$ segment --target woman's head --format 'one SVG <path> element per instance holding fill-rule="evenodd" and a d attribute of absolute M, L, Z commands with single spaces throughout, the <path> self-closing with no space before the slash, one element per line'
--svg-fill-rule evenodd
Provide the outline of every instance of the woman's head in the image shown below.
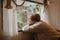
<path fill-rule="evenodd" d="M 33 24 L 33 23 L 41 21 L 40 20 L 40 15 L 38 14 L 31 14 L 29 20 L 29 24 Z"/>

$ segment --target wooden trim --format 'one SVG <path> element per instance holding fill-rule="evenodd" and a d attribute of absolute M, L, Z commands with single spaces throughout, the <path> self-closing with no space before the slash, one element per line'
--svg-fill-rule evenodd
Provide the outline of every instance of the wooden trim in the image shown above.
<path fill-rule="evenodd" d="M 3 0 L 0 0 L 0 27 L 3 32 Z"/>
<path fill-rule="evenodd" d="M 18 5 L 14 0 L 12 0 L 15 5 L 18 6 L 22 6 L 25 2 L 25 0 L 24 0 L 22 4 Z"/>
<path fill-rule="evenodd" d="M 43 5 L 45 4 L 43 3 L 41 3 L 29 0 L 25 0 L 30 2 L 37 3 Z"/>
<path fill-rule="evenodd" d="M 3 0 L 2 1 L 2 32 L 3 30 Z"/>

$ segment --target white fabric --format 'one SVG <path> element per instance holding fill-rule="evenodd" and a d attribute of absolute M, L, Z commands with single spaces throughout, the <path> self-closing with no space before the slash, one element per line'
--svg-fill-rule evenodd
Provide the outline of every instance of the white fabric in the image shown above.
<path fill-rule="evenodd" d="M 41 20 L 42 20 L 47 23 L 49 23 L 48 13 L 47 12 L 43 5 L 41 7 L 41 12 L 40 17 L 41 15 Z"/>
<path fill-rule="evenodd" d="M 23 27 L 22 28 L 23 31 L 35 28 L 36 27 L 42 23 L 43 22 L 38 22 L 32 25 L 31 26 L 27 25 Z"/>
<path fill-rule="evenodd" d="M 16 7 L 12 2 L 13 9 L 12 7 L 12 9 L 8 9 L 4 8 L 6 3 L 4 0 L 3 7 L 3 32 L 7 35 L 11 36 L 18 35 L 18 29 L 17 24 L 17 20 L 16 17 L 17 19 Z"/>

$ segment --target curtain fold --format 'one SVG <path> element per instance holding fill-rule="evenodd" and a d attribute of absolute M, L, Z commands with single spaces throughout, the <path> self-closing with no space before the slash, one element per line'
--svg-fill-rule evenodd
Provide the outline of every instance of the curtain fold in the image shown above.
<path fill-rule="evenodd" d="M 49 23 L 49 15 L 47 11 L 44 7 L 45 6 L 41 6 L 41 13 L 40 17 L 41 15 L 41 20 L 46 21 L 44 22 Z"/>
<path fill-rule="evenodd" d="M 6 35 L 13 36 L 18 34 L 18 30 L 17 21 L 17 17 L 16 6 L 12 3 L 13 8 L 12 9 L 8 9 L 4 8 L 4 7 L 6 3 L 4 0 L 3 7 L 3 30 Z"/>

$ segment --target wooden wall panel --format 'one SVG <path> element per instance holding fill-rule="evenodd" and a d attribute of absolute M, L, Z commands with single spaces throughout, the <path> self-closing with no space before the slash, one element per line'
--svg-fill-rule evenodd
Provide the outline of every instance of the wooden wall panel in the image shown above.
<path fill-rule="evenodd" d="M 43 0 L 31 0 L 33 1 L 41 3 L 43 3 Z"/>
<path fill-rule="evenodd" d="M 49 13 L 49 19 L 51 20 L 49 20 L 51 25 L 56 26 L 54 27 L 58 30 L 60 30 L 60 0 L 50 0 L 50 3 L 47 9 L 48 15 Z"/>
<path fill-rule="evenodd" d="M 2 4 L 3 0 L 0 0 L 0 31 L 2 31 L 3 25 L 3 4 L 2 6 L 3 2 Z"/>

